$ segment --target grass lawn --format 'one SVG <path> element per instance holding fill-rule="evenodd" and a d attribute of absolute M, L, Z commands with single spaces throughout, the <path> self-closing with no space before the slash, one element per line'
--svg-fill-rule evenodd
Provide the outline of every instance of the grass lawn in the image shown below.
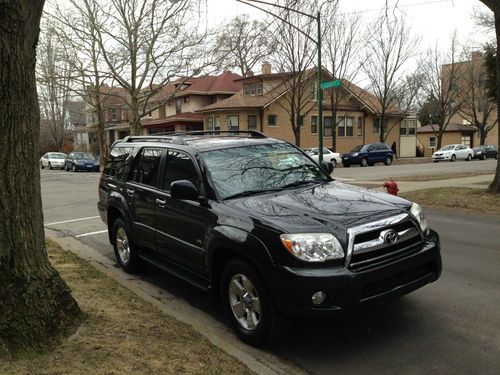
<path fill-rule="evenodd" d="M 403 176 L 399 176 L 394 179 L 398 182 L 400 181 L 421 182 L 439 180 L 449 179 L 456 178 L 470 177 L 486 175 L 494 175 L 495 171 L 476 171 L 478 172 L 456 173 L 441 174 L 427 175 Z"/>
<path fill-rule="evenodd" d="M 65 340 L 52 351 L 27 358 L 7 359 L 0 359 L 0 374 L 107 374 L 251 374 L 252 372 L 243 364 L 212 344 L 189 326 L 163 313 L 71 253 L 65 250 L 49 240 L 47 244 L 50 260 L 71 288 L 74 296 L 87 316 L 76 334 Z"/>
<path fill-rule="evenodd" d="M 425 207 L 436 208 L 442 208 L 457 209 L 471 212 L 482 213 L 500 213 L 500 195 L 495 195 L 487 193 L 484 189 L 464 188 L 454 188 L 448 187 L 442 188 L 420 190 L 403 193 L 401 196 L 407 199 L 418 203 Z"/>

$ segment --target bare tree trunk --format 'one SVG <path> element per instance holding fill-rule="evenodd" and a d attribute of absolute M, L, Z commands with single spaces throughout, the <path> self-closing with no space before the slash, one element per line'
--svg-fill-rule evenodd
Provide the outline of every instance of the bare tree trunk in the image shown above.
<path fill-rule="evenodd" d="M 104 118 L 103 113 L 102 102 L 100 98 L 100 94 L 99 93 L 95 107 L 97 114 L 97 132 L 99 148 L 100 152 L 99 156 L 99 160 L 101 168 L 103 168 L 106 162 L 109 152 L 106 135 L 104 128 Z"/>
<path fill-rule="evenodd" d="M 497 39 L 496 52 L 496 69 L 497 73 L 496 78 L 496 87 L 497 93 L 496 97 L 498 118 L 500 119 L 500 58 L 500 1 L 492 1 L 494 4 L 493 8 L 495 21 L 496 41 Z M 488 191 L 492 193 L 500 194 L 500 158 L 498 158 L 496 173 L 493 181 L 489 186 Z M 500 146 L 500 128 L 498 132 L 498 143 Z M 500 127 L 500 123 L 497 125 Z"/>
<path fill-rule="evenodd" d="M 35 49 L 39 33 L 39 22 L 45 0 L 1 1 L 0 3 L 0 88 L 0 171 L 0 284 L 0 355 L 36 348 L 54 341 L 60 335 L 65 333 L 79 321 L 81 313 L 66 284 L 50 265 L 45 248 L 39 172 L 37 161 L 37 142 L 39 130 L 40 116 L 36 91 L 35 68 Z"/>

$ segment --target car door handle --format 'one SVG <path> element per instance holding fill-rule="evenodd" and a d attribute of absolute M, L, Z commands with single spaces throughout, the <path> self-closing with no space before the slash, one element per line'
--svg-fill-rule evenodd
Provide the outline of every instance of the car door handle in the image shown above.
<path fill-rule="evenodd" d="M 135 191 L 132 189 L 128 189 L 127 187 L 126 191 L 127 195 L 132 196 L 134 196 Z"/>
<path fill-rule="evenodd" d="M 163 208 L 163 206 L 164 208 L 166 204 L 166 200 L 158 199 L 155 200 L 156 205 Z"/>

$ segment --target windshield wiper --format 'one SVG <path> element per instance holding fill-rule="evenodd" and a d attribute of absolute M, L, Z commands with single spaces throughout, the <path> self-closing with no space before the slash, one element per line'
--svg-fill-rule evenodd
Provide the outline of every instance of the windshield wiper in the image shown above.
<path fill-rule="evenodd" d="M 279 189 L 284 189 L 292 187 L 296 187 L 304 185 L 313 184 L 319 184 L 327 181 L 297 181 L 283 186 Z"/>
<path fill-rule="evenodd" d="M 256 190 L 249 190 L 234 194 L 224 198 L 222 199 L 224 200 L 241 197 L 252 196 L 250 195 L 261 194 L 271 192 L 273 192 L 281 190 L 281 188 L 279 189 L 274 189 Z"/>

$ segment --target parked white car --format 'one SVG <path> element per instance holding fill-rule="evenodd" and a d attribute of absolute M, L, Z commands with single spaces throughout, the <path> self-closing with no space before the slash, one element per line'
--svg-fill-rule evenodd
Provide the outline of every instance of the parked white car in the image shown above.
<path fill-rule="evenodd" d="M 474 151 L 469 147 L 465 145 L 461 144 L 453 144 L 451 145 L 447 145 L 443 147 L 439 150 L 433 153 L 432 158 L 433 162 L 445 161 L 449 161 L 453 162 L 458 159 L 466 160 L 471 161 L 474 155 Z"/>
<path fill-rule="evenodd" d="M 67 155 L 64 153 L 54 152 L 50 152 L 45 154 L 41 157 L 39 162 L 40 164 L 41 169 L 45 169 L 43 168 L 47 167 L 50 169 L 56 168 L 63 169 L 65 161 L 65 159 Z"/>
<path fill-rule="evenodd" d="M 323 148 L 323 160 L 332 162 L 333 166 L 336 167 L 337 163 L 341 163 L 342 162 L 341 155 L 338 153 L 333 152 L 326 148 Z M 319 162 L 319 148 L 311 148 L 303 150 L 314 160 L 314 161 Z"/>

